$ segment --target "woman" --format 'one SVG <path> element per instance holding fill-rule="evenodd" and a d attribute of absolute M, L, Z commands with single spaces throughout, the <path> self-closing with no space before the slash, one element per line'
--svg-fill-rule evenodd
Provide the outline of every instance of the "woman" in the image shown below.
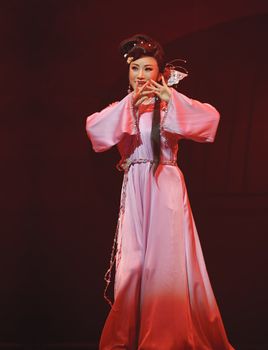
<path fill-rule="evenodd" d="M 102 152 L 117 144 L 121 157 L 118 167 L 124 171 L 120 210 L 110 267 L 106 277 L 109 284 L 114 260 L 116 259 L 116 268 L 114 293 L 115 299 L 105 324 L 100 341 L 100 350 L 124 349 L 133 350 L 233 350 L 228 341 L 217 304 L 211 287 L 187 195 L 183 176 L 177 165 L 178 142 L 182 137 L 201 142 L 213 142 L 219 121 L 219 114 L 213 106 L 190 99 L 169 86 L 177 72 L 165 64 L 163 50 L 157 42 L 145 35 L 137 35 L 121 43 L 121 52 L 129 66 L 129 76 L 130 90 L 128 95 L 120 101 L 87 118 L 86 129 L 95 151 Z"/>

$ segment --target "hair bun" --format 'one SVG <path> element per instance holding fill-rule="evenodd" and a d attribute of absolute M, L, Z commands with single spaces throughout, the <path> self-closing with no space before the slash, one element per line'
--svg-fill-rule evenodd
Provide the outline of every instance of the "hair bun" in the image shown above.
<path fill-rule="evenodd" d="M 143 34 L 135 34 L 135 35 L 122 41 L 119 46 L 120 53 L 128 63 L 132 60 L 127 59 L 130 57 L 134 60 L 138 59 L 144 56 L 149 56 L 153 57 L 157 60 L 160 71 L 163 71 L 165 65 L 164 60 L 164 52 L 161 45 L 156 41 L 147 35 Z"/>
<path fill-rule="evenodd" d="M 120 48 L 120 52 L 125 58 L 125 55 L 129 53 L 135 46 L 142 47 L 143 45 L 144 49 L 146 47 L 149 49 L 154 47 L 154 40 L 148 36 L 144 34 L 137 34 L 133 36 L 124 40 L 121 42 L 119 48 Z"/>

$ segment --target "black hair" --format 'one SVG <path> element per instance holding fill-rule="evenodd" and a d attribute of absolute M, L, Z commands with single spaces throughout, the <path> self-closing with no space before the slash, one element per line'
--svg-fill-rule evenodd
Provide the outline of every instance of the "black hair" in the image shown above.
<path fill-rule="evenodd" d="M 119 47 L 121 55 L 127 60 L 128 57 L 133 57 L 133 60 L 137 60 L 141 57 L 148 56 L 154 57 L 158 64 L 159 70 L 162 74 L 164 72 L 166 61 L 165 63 L 165 58 L 164 51 L 162 47 L 158 42 L 147 35 L 143 34 L 136 34 L 129 38 L 122 41 Z"/>
<path fill-rule="evenodd" d="M 147 35 L 143 34 L 137 34 L 127 39 L 123 40 L 120 44 L 119 48 L 121 55 L 125 58 L 126 62 L 129 57 L 133 58 L 132 61 L 134 61 L 142 57 L 147 56 L 153 57 L 156 59 L 160 73 L 164 73 L 165 68 L 166 64 L 164 51 L 162 47 L 158 42 Z M 157 96 L 155 100 L 154 111 L 152 121 L 151 137 L 151 141 L 153 153 L 153 173 L 155 174 L 160 161 L 161 153 L 160 123 L 160 100 Z"/>

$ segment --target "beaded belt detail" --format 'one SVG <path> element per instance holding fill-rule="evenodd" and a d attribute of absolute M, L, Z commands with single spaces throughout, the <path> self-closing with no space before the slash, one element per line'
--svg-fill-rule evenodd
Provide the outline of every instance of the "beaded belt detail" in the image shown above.
<path fill-rule="evenodd" d="M 127 171 L 131 165 L 138 164 L 146 163 L 150 163 L 152 164 L 156 162 L 153 160 L 140 158 L 138 159 L 126 159 L 124 160 L 119 162 L 116 166 L 116 168 L 120 171 Z M 161 160 L 159 163 L 159 164 L 166 165 L 176 166 L 177 165 L 177 161 L 175 160 Z"/>

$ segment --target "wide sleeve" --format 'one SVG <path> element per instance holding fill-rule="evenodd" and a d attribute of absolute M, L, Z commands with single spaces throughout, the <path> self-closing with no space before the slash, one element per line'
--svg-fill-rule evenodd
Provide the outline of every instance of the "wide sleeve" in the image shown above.
<path fill-rule="evenodd" d="M 86 122 L 86 131 L 88 136 L 91 141 L 94 151 L 98 152 L 102 152 L 107 150 L 118 143 L 122 138 L 126 134 L 133 135 L 137 133 L 137 130 L 133 113 L 132 105 L 131 101 L 132 95 L 130 94 L 123 99 L 119 102 L 114 103 L 109 106 L 101 111 L 93 114 L 87 117 Z"/>
<path fill-rule="evenodd" d="M 202 103 L 196 100 L 189 98 L 173 89 L 171 89 L 172 92 L 170 100 L 168 104 L 166 114 L 164 118 L 162 127 L 166 132 L 178 134 L 180 137 L 187 138 L 200 142 L 213 142 L 216 134 L 220 117 L 219 112 L 211 105 L 207 103 Z"/>

